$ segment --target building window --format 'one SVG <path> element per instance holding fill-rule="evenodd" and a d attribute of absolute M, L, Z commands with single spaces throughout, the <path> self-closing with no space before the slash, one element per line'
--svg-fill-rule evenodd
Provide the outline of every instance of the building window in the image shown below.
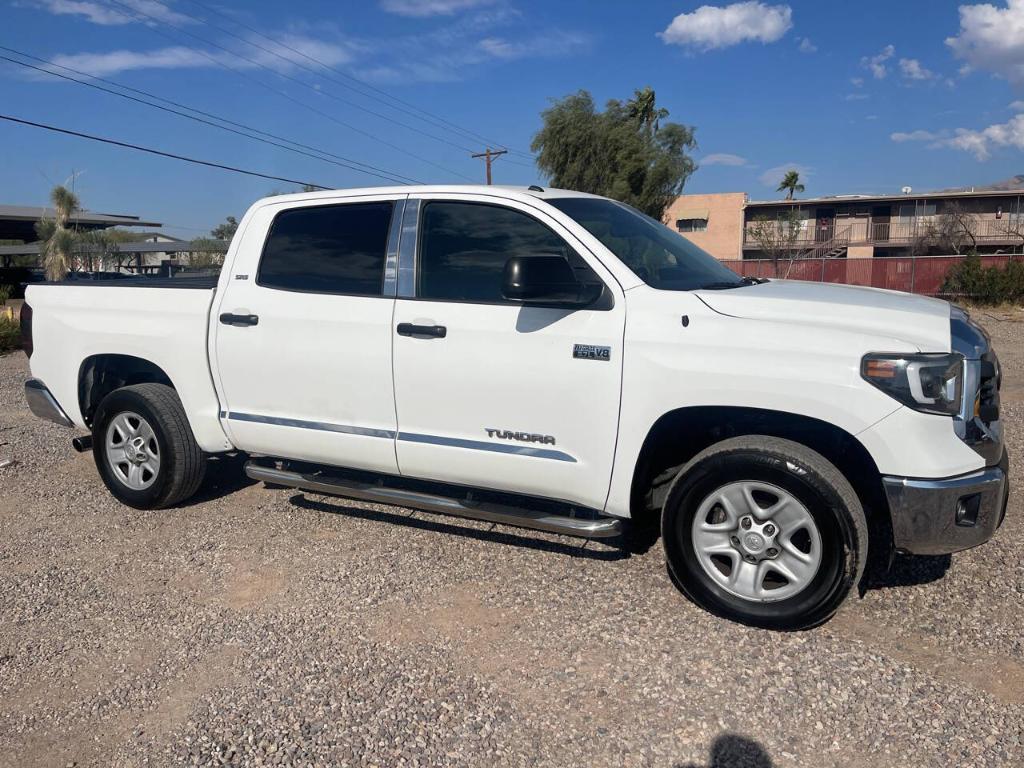
<path fill-rule="evenodd" d="M 918 203 L 916 204 L 901 204 L 899 207 L 899 216 L 904 219 L 911 219 L 917 216 L 923 217 L 936 215 L 937 210 L 935 203 Z"/>
<path fill-rule="evenodd" d="M 705 218 L 687 218 L 677 220 L 676 224 L 678 232 L 698 232 L 707 231 L 708 220 Z"/>

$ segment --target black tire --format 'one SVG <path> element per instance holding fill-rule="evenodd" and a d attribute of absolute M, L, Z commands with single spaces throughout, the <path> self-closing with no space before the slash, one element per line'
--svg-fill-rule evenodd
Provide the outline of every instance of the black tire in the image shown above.
<path fill-rule="evenodd" d="M 161 384 L 148 383 L 123 387 L 107 395 L 99 405 L 93 423 L 93 446 L 94 458 L 101 477 L 109 491 L 121 502 L 136 509 L 158 509 L 172 506 L 191 497 L 201 485 L 206 469 L 205 456 L 197 444 L 176 391 L 171 387 Z M 137 414 L 145 419 L 152 428 L 159 449 L 160 465 L 150 486 L 139 490 L 131 488 L 116 475 L 107 454 L 105 442 L 108 427 L 112 420 L 126 412 Z"/>
<path fill-rule="evenodd" d="M 868 531 L 864 512 L 858 496 L 844 475 L 823 456 L 799 443 L 774 437 L 752 435 L 725 440 L 699 453 L 679 471 L 667 494 L 662 516 L 662 534 L 669 569 L 678 587 L 695 603 L 719 616 L 748 625 L 777 630 L 801 629 L 818 625 L 833 616 L 861 578 L 868 554 Z M 732 594 L 711 578 L 700 563 L 693 542 L 692 525 L 702 502 L 720 487 L 743 479 L 779 487 L 805 506 L 817 528 L 821 543 L 821 561 L 815 574 L 803 589 L 790 597 L 766 603 Z"/>

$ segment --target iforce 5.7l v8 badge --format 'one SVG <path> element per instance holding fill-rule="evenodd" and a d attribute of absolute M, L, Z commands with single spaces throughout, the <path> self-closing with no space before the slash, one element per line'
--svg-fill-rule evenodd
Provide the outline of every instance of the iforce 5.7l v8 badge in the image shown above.
<path fill-rule="evenodd" d="M 606 361 L 610 361 L 610 347 L 606 346 L 598 346 L 582 344 L 574 344 L 573 353 L 574 358 Z"/>

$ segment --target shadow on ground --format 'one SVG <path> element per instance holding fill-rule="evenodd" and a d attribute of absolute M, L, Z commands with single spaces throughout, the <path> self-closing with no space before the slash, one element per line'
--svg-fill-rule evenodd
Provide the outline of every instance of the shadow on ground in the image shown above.
<path fill-rule="evenodd" d="M 227 496 L 256 483 L 245 474 L 244 467 L 249 455 L 241 453 L 219 454 L 208 457 L 206 475 L 198 492 L 180 506 L 191 506 Z"/>
<path fill-rule="evenodd" d="M 541 551 L 545 551 L 578 558 L 608 561 L 622 560 L 632 556 L 629 551 L 613 544 L 609 546 L 580 539 L 571 544 L 542 538 L 540 533 L 535 538 L 529 530 L 519 534 L 505 526 L 493 526 L 483 529 L 460 525 L 457 518 L 445 518 L 429 513 L 407 510 L 402 513 L 349 506 L 341 499 L 336 502 L 314 500 L 301 493 L 296 493 L 289 500 L 292 505 L 302 509 L 328 513 L 420 530 L 425 530 Z"/>
<path fill-rule="evenodd" d="M 693 763 L 677 764 L 676 768 L 772 768 L 774 764 L 766 750 L 757 741 L 743 736 L 727 733 L 717 737 L 710 748 L 708 762 L 704 764 Z"/>
<path fill-rule="evenodd" d="M 869 570 L 865 579 L 865 589 L 876 590 L 923 585 L 940 580 L 945 577 L 952 563 L 952 555 L 947 554 L 934 556 L 896 555 L 890 567 L 878 566 Z"/>

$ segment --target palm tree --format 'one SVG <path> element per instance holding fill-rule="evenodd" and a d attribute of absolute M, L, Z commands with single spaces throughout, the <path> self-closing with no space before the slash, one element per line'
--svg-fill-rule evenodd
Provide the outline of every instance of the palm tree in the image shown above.
<path fill-rule="evenodd" d="M 62 185 L 57 185 L 51 192 L 50 198 L 54 209 L 54 220 L 40 220 L 36 227 L 36 231 L 43 243 L 45 273 L 48 280 L 55 281 L 62 280 L 66 277 L 71 265 L 71 260 L 76 241 L 76 233 L 67 227 L 73 214 L 79 207 L 79 200 L 75 194 Z"/>
<path fill-rule="evenodd" d="M 800 181 L 798 172 L 794 170 L 787 171 L 782 181 L 778 187 L 777 191 L 787 190 L 786 200 L 792 200 L 795 193 L 803 193 L 806 187 Z"/>
<path fill-rule="evenodd" d="M 668 116 L 670 112 L 666 109 L 656 107 L 655 91 L 649 86 L 634 92 L 634 98 L 627 102 L 627 106 L 630 117 L 636 119 L 641 126 L 645 128 L 651 133 L 657 132 L 660 120 Z"/>

